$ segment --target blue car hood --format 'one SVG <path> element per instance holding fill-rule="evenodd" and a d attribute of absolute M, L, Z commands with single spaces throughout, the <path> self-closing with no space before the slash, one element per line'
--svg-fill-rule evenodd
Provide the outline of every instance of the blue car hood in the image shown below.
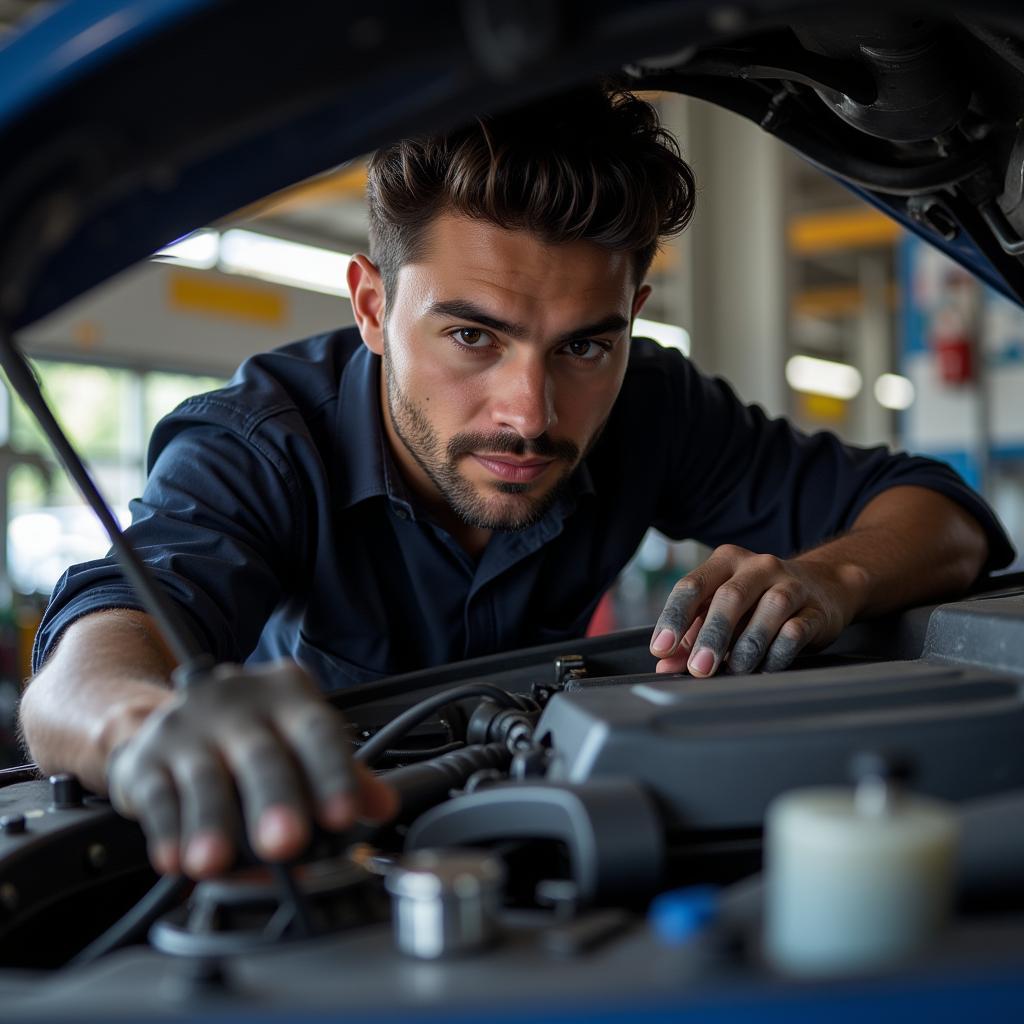
<path fill-rule="evenodd" d="M 929 25 L 843 3 L 761 3 L 738 9 L 698 0 L 497 4 L 488 2 L 354 5 L 294 0 L 287 6 L 253 0 L 78 0 L 49 8 L 0 48 L 0 323 L 16 331 L 171 241 L 255 200 L 408 133 L 436 129 L 597 76 L 618 76 L 631 87 L 671 89 L 715 102 L 757 122 L 1016 302 L 1024 295 L 1024 273 L 1013 246 L 1024 227 L 1024 199 L 1015 193 L 1017 82 L 1024 74 L 1024 48 L 1013 33 L 1024 17 L 1003 4 L 973 3 L 970 16 L 986 23 L 966 26 L 952 7 Z M 950 70 L 946 55 L 964 36 L 972 49 L 961 70 Z M 855 17 L 854 28 L 839 35 L 822 18 Z M 935 81 L 937 70 L 964 83 L 943 93 Z M 940 93 L 946 109 L 919 96 Z M 934 138 L 905 138 L 936 129 Z M 921 58 L 923 32 L 931 49 Z"/>

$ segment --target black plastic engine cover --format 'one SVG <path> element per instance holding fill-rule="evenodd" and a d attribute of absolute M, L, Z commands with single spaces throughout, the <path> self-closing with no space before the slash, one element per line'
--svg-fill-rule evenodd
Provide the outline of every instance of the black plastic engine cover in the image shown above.
<path fill-rule="evenodd" d="M 577 783 L 608 776 L 628 777 L 658 796 L 671 826 L 685 830 L 759 827 L 768 803 L 780 793 L 797 787 L 848 783 L 851 755 L 868 748 L 903 755 L 913 767 L 912 788 L 955 802 L 1024 787 L 1024 703 L 1021 678 L 1001 672 L 929 661 L 910 661 L 801 670 L 782 674 L 708 679 L 649 675 L 636 677 L 630 685 L 608 686 L 606 680 L 584 680 L 576 691 L 554 696 L 538 724 L 538 738 L 553 751 L 549 779 Z"/>

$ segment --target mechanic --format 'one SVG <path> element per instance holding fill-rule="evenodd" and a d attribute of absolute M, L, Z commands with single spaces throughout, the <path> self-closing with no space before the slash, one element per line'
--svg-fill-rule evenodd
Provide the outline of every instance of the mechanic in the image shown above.
<path fill-rule="evenodd" d="M 395 813 L 395 793 L 351 761 L 346 726 L 319 692 L 450 661 L 582 635 L 596 604 L 652 525 L 673 538 L 695 538 L 715 548 L 709 559 L 675 585 L 651 637 L 659 671 L 697 674 L 783 669 L 803 648 L 826 646 L 850 621 L 964 591 L 981 572 L 1008 564 L 1013 550 L 992 512 L 949 468 L 930 460 L 844 445 L 830 433 L 808 436 L 741 403 L 722 380 L 705 378 L 679 353 L 631 336 L 631 325 L 651 292 L 644 280 L 660 240 L 684 229 L 694 208 L 694 177 L 650 105 L 635 97 L 590 87 L 434 137 L 405 140 L 375 153 L 369 168 L 370 254 L 353 257 L 346 276 L 357 325 L 247 360 L 226 388 L 187 401 L 157 426 L 150 447 L 150 476 L 127 533 L 220 665 L 214 683 L 178 694 L 167 687 L 174 659 L 111 559 L 73 566 L 57 585 L 37 636 L 33 678 L 21 706 L 23 735 L 43 771 L 69 770 L 143 824 L 156 867 L 204 878 L 231 864 L 240 809 L 253 846 L 266 859 L 291 858 L 308 842 L 312 816 L 328 830 Z"/>

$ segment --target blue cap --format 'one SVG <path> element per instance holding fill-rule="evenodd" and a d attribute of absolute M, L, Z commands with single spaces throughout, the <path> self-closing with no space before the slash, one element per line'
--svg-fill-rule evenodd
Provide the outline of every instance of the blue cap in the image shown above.
<path fill-rule="evenodd" d="M 648 920 L 657 937 L 666 945 L 682 945 L 702 932 L 716 917 L 718 905 L 717 889 L 709 884 L 672 890 L 661 894 L 652 901 L 648 913 Z"/>

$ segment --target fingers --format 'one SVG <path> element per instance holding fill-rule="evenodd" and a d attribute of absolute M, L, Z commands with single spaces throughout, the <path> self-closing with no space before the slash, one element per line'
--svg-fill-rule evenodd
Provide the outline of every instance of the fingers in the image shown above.
<path fill-rule="evenodd" d="M 184 870 L 196 879 L 218 873 L 231 865 L 238 845 L 240 818 L 244 819 L 251 848 L 262 859 L 278 861 L 295 857 L 308 846 L 312 830 L 311 812 L 327 829 L 342 830 L 359 819 L 386 820 L 397 812 L 398 799 L 392 788 L 353 763 L 347 729 L 341 714 L 326 706 L 311 678 L 293 661 L 254 667 L 219 665 L 206 679 L 180 693 L 147 719 L 135 735 L 109 756 L 110 793 L 119 811 L 139 819 L 146 833 L 154 866 L 165 872 Z"/>
<path fill-rule="evenodd" d="M 703 677 L 712 675 L 718 671 L 730 648 L 741 623 L 766 592 L 776 583 L 782 571 L 782 561 L 770 555 L 753 555 L 746 551 L 741 559 L 733 559 L 735 567 L 729 578 L 719 586 L 710 602 L 704 623 L 695 640 L 687 664 L 688 669 L 692 675 Z M 799 586 L 794 580 L 792 586 L 795 590 Z M 755 633 L 754 640 L 761 634 Z"/>
<path fill-rule="evenodd" d="M 351 743 L 343 718 L 333 710 L 318 705 L 307 707 L 284 721 L 282 728 L 296 754 L 305 774 L 320 824 L 326 829 L 339 831 L 351 825 L 360 812 L 360 785 L 351 751 Z"/>
<path fill-rule="evenodd" d="M 676 654 L 681 641 L 690 628 L 696 615 L 716 590 L 731 577 L 736 561 L 749 553 L 742 549 L 730 546 L 723 546 L 715 551 L 705 563 L 678 581 L 669 595 L 664 608 L 654 628 L 650 649 L 652 654 L 662 659 L 669 658 Z"/>
<path fill-rule="evenodd" d="M 154 767 L 141 774 L 127 794 L 126 806 L 119 801 L 115 805 L 121 811 L 138 820 L 146 836 L 148 853 L 154 868 L 160 873 L 175 873 L 181 870 L 179 801 L 172 779 L 162 768 Z"/>
<path fill-rule="evenodd" d="M 318 705 L 287 720 L 283 728 L 305 772 L 316 808 L 318 821 L 326 829 L 340 831 L 350 826 L 358 819 L 380 822 L 388 820 L 398 812 L 398 797 L 393 788 L 380 780 L 366 767 L 354 761 L 346 723 L 339 713 Z"/>
<path fill-rule="evenodd" d="M 748 596 L 738 588 L 725 584 L 717 593 L 696 639 L 686 666 L 691 674 L 697 676 L 710 676 L 716 672 L 730 645 L 738 619 L 747 609 Z"/>
<path fill-rule="evenodd" d="M 193 878 L 207 877 L 226 870 L 235 859 L 238 828 L 234 788 L 221 761 L 211 752 L 203 751 L 176 761 L 173 767 L 174 777 L 181 806 L 181 861 L 183 870 Z"/>
<path fill-rule="evenodd" d="M 728 657 L 728 668 L 735 673 L 749 673 L 761 668 L 771 672 L 787 667 L 805 647 L 829 633 L 829 604 L 808 580 L 807 570 L 795 571 L 793 566 L 774 556 L 756 554 L 728 544 L 715 550 L 707 561 L 678 582 L 671 592 L 652 635 L 651 652 L 659 658 L 656 672 L 677 672 L 687 670 L 697 678 L 715 675 Z"/>
<path fill-rule="evenodd" d="M 685 671 L 687 661 L 697 636 L 704 622 L 704 614 L 697 614 L 672 656 L 662 659 L 656 664 L 656 673 L 673 673 Z"/>
<path fill-rule="evenodd" d="M 244 732 L 231 737 L 225 744 L 224 752 L 240 794 L 249 842 L 258 856 L 271 861 L 287 860 L 300 854 L 309 842 L 311 833 L 306 788 L 297 767 L 286 751 L 281 739 L 268 728 L 256 723 L 250 723 Z"/>
<path fill-rule="evenodd" d="M 800 652 L 817 638 L 826 623 L 825 615 L 814 609 L 804 609 L 799 616 L 789 620 L 783 627 L 768 649 L 763 666 L 766 672 L 780 671 L 788 667 Z"/>
<path fill-rule="evenodd" d="M 729 660 L 729 665 L 733 672 L 741 674 L 752 672 L 762 664 L 770 645 L 774 642 L 783 626 L 803 605 L 805 598 L 804 589 L 792 582 L 773 585 L 762 596 L 747 626 L 735 641 Z"/>

